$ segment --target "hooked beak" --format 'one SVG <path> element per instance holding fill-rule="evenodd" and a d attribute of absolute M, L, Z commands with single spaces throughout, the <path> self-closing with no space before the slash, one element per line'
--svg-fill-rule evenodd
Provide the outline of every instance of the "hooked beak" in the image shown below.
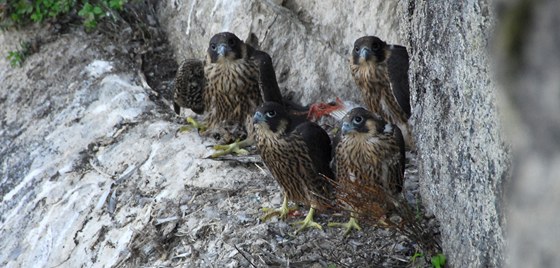
<path fill-rule="evenodd" d="M 342 134 L 344 135 L 354 130 L 354 126 L 350 123 L 347 122 L 343 122 L 341 130 L 342 130 Z"/>
<path fill-rule="evenodd" d="M 225 56 L 227 52 L 228 51 L 230 50 L 228 46 L 225 44 L 219 44 L 217 48 L 217 51 L 218 55 L 223 56 Z"/>
<path fill-rule="evenodd" d="M 265 116 L 260 112 L 259 111 L 255 112 L 255 113 L 253 117 L 253 123 L 256 124 L 262 122 L 266 121 L 265 120 Z"/>
<path fill-rule="evenodd" d="M 361 58 L 366 59 L 366 61 L 369 57 L 371 53 L 371 50 L 370 49 L 366 47 L 362 47 L 359 52 L 360 59 Z"/>

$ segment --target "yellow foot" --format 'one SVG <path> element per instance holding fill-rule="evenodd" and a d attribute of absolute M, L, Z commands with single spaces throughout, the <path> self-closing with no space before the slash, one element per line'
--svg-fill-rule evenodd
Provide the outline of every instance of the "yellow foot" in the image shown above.
<path fill-rule="evenodd" d="M 294 211 L 298 208 L 294 207 L 291 207 L 293 208 L 288 207 L 288 202 L 286 197 L 284 197 L 283 203 L 281 207 L 279 209 L 267 208 L 262 208 L 263 212 L 267 213 L 262 217 L 261 216 L 261 221 L 265 222 L 269 219 L 274 216 L 278 216 L 278 218 L 282 219 L 286 219 L 288 215 L 291 211 Z"/>
<path fill-rule="evenodd" d="M 346 223 L 336 223 L 332 222 L 328 223 L 328 227 L 332 227 L 343 228 L 345 229 L 344 234 L 344 236 L 346 236 L 350 233 L 352 229 L 357 229 L 355 230 L 360 231 L 362 230 L 357 221 L 354 217 L 350 217 L 350 220 Z"/>
<path fill-rule="evenodd" d="M 323 230 L 321 225 L 314 221 L 313 218 L 315 209 L 312 206 L 308 214 L 304 220 L 302 221 L 296 222 L 291 225 L 301 225 L 299 229 L 295 231 L 295 233 L 296 235 L 303 230 L 309 228 L 316 228 L 322 230 Z"/>
<path fill-rule="evenodd" d="M 246 139 L 242 141 L 237 140 L 233 143 L 225 145 L 217 145 L 213 146 L 214 151 L 215 150 L 217 151 L 209 157 L 214 158 L 222 156 L 233 153 L 237 155 L 246 155 L 249 153 L 247 150 L 243 149 L 243 147 L 247 147 L 251 145 L 251 142 L 250 142 Z"/>
<path fill-rule="evenodd" d="M 192 130 L 195 129 L 199 132 L 203 132 L 205 131 L 207 127 L 202 123 L 197 122 L 196 120 L 191 117 L 187 117 L 186 120 L 187 125 L 180 127 L 179 130 L 181 132 L 187 132 Z"/>

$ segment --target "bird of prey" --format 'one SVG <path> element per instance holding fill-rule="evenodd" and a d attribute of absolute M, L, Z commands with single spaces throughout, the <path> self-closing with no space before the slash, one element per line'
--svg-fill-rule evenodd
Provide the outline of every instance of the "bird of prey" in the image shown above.
<path fill-rule="evenodd" d="M 403 132 L 407 147 L 414 148 L 410 127 L 408 123 L 408 119 L 411 114 L 408 74 L 409 63 L 407 51 L 405 47 L 397 45 L 389 45 L 377 37 L 373 36 L 364 36 L 355 41 L 350 61 L 350 67 L 352 76 L 361 92 L 364 103 L 369 110 L 381 116 L 386 120 L 397 125 Z"/>
<path fill-rule="evenodd" d="M 214 35 L 210 40 L 205 62 L 194 60 L 187 60 L 181 64 L 175 79 L 174 108 L 178 114 L 180 107 L 189 108 L 198 114 L 206 113 L 205 122 L 210 133 L 228 134 L 228 127 L 244 129 L 255 110 L 263 102 L 259 88 L 258 79 L 259 73 L 257 64 L 253 58 L 256 53 L 255 49 L 241 41 L 235 34 L 228 32 L 222 32 Z M 195 122 L 191 118 L 189 122 Z"/>
<path fill-rule="evenodd" d="M 302 106 L 294 102 L 283 97 L 279 88 L 276 77 L 272 59 L 266 52 L 257 50 L 255 50 L 251 59 L 257 64 L 259 72 L 258 79 L 259 88 L 264 102 L 274 102 L 282 104 L 292 119 L 300 121 L 304 119 L 308 112 L 308 107 Z M 254 134 L 253 123 L 247 125 L 247 137 L 245 140 L 228 145 L 220 145 L 214 146 L 214 150 L 222 150 L 213 154 L 212 157 L 218 157 L 233 152 L 238 154 L 242 154 L 246 152 L 243 148 L 254 144 Z"/>
<path fill-rule="evenodd" d="M 405 156 L 404 141 L 400 129 L 395 125 L 387 122 L 377 115 L 361 107 L 357 107 L 351 110 L 342 120 L 340 137 L 335 146 L 335 171 L 337 179 L 337 198 L 350 207 L 352 212 L 349 223 L 329 223 L 330 227 L 344 227 L 347 235 L 352 229 L 360 229 L 356 219 L 357 213 L 369 213 L 372 211 L 362 211 L 362 208 L 372 205 L 378 209 L 377 213 L 387 211 L 392 204 L 387 197 L 393 196 L 402 191 L 405 165 Z M 364 191 L 365 188 L 374 190 Z"/>
<path fill-rule="evenodd" d="M 332 186 L 330 179 L 334 179 L 334 175 L 329 166 L 331 159 L 331 146 L 330 139 L 326 132 L 318 125 L 305 119 L 305 114 L 301 116 L 293 116 L 285 105 L 273 102 L 266 102 L 256 110 L 253 120 L 254 122 L 256 144 L 262 159 L 284 191 L 284 198 L 282 207 L 269 213 L 263 217 L 265 219 L 276 214 L 285 219 L 289 211 L 288 206 L 288 200 L 303 203 L 310 206 L 310 210 L 304 221 L 300 222 L 301 226 L 296 233 L 308 227 L 323 228 L 318 223 L 314 222 L 313 217 L 315 209 L 323 209 L 329 206 L 331 202 Z"/>

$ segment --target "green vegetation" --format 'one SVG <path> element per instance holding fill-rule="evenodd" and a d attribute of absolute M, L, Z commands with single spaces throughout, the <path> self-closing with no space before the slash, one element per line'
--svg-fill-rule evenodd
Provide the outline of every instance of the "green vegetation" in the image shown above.
<path fill-rule="evenodd" d="M 9 51 L 8 54 L 7 58 L 10 62 L 11 67 L 21 67 L 21 66 L 25 59 L 29 54 L 29 48 L 30 46 L 28 42 L 23 42 L 25 43 L 21 43 L 21 47 L 19 50 L 13 51 Z"/>
<path fill-rule="evenodd" d="M 84 26 L 87 31 L 95 29 L 99 22 L 109 17 L 115 17 L 115 13 L 123 10 L 128 0 L 0 0 L 0 29 L 5 30 L 11 28 L 24 27 L 33 23 L 55 22 L 64 18 L 66 21 L 79 20 Z M 21 49 L 14 51 L 9 51 L 7 57 L 12 67 L 17 67 L 21 66 L 27 56 L 29 56 L 29 45 L 26 43 L 21 45 Z"/>
<path fill-rule="evenodd" d="M 84 26 L 88 29 L 92 29 L 96 27 L 97 25 L 97 21 L 104 15 L 101 7 L 96 5 L 93 5 L 88 2 L 86 2 L 82 8 L 78 13 L 80 17 L 84 18 Z"/>
<path fill-rule="evenodd" d="M 415 263 L 417 258 L 420 258 L 424 256 L 423 254 L 419 252 L 415 252 L 415 253 L 412 257 L 411 255 L 410 261 L 413 263 Z"/>
<path fill-rule="evenodd" d="M 83 21 L 84 26 L 88 29 L 93 29 L 101 19 L 108 16 L 113 11 L 121 11 L 128 0 L 34 0 L 0 0 L 0 25 L 3 29 L 11 27 L 25 26 L 33 22 L 40 23 L 46 20 L 54 20 L 59 19 L 65 16 L 69 16 L 77 14 Z"/>
<path fill-rule="evenodd" d="M 431 257 L 431 263 L 433 268 L 441 268 L 445 267 L 446 259 L 445 255 L 442 253 L 440 253 L 436 255 Z M 424 257 L 424 254 L 420 252 L 416 252 L 410 259 L 411 263 L 415 263 L 416 262 L 418 258 L 420 258 Z"/>
<path fill-rule="evenodd" d="M 26 24 L 30 22 L 41 22 L 48 18 L 54 18 L 62 14 L 69 13 L 71 6 L 75 4 L 73 0 L 43 0 L 31 1 L 19 0 L 17 1 L 3 0 L 3 12 L 3 18 L 12 21 L 8 21 L 8 26 L 22 24 Z"/>
<path fill-rule="evenodd" d="M 444 254 L 440 253 L 431 258 L 432 267 L 436 268 L 440 268 L 444 267 L 444 266 L 446 262 L 446 258 Z"/>

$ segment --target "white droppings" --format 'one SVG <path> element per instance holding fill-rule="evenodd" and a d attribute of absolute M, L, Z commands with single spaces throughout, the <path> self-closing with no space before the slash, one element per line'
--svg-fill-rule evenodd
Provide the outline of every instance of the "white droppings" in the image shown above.
<path fill-rule="evenodd" d="M 87 66 L 86 67 L 85 71 L 86 71 L 88 75 L 94 78 L 100 77 L 101 75 L 109 72 L 113 70 L 113 67 L 111 62 L 99 60 L 95 60 Z"/>
<path fill-rule="evenodd" d="M 60 174 L 63 174 L 71 172 L 73 170 L 73 166 L 74 166 L 72 162 L 68 162 L 67 164 L 61 167 L 58 171 Z"/>
<path fill-rule="evenodd" d="M 190 9 L 188 14 L 187 23 L 187 28 L 185 32 L 186 35 L 189 35 L 190 33 L 192 17 L 193 11 L 195 10 L 195 6 L 197 2 L 196 0 L 195 0 L 191 2 Z"/>

